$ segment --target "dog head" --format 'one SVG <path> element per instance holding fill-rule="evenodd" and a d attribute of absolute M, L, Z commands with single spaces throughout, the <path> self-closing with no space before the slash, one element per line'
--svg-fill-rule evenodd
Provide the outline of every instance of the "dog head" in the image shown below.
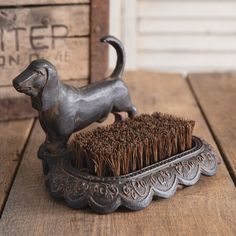
<path fill-rule="evenodd" d="M 24 93 L 32 98 L 32 104 L 35 109 L 40 110 L 45 110 L 49 109 L 52 104 L 58 96 L 58 84 L 59 82 L 57 77 L 57 73 L 55 67 L 51 63 L 43 59 L 39 59 L 34 61 L 20 74 L 13 80 L 13 85 L 15 89 L 19 92 Z M 37 100 L 37 105 L 36 103 Z"/>

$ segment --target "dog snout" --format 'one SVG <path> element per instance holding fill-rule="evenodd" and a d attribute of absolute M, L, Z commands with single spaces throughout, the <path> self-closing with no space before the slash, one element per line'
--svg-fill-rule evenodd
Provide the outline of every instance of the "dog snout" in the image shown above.
<path fill-rule="evenodd" d="M 18 81 L 16 80 L 18 79 L 14 79 L 12 83 L 14 88 L 17 89 L 19 89 L 21 87 L 21 83 Z"/>
<path fill-rule="evenodd" d="M 18 90 L 23 87 L 24 87 L 28 78 L 30 78 L 31 75 L 32 77 L 32 72 L 29 70 L 27 69 L 21 73 L 14 79 L 12 83 L 13 83 L 14 88 Z"/>

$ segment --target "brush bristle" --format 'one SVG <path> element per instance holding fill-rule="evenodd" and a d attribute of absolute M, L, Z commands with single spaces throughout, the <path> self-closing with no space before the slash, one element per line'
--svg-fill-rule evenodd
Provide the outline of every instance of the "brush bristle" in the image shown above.
<path fill-rule="evenodd" d="M 94 174 L 98 176 L 118 176 L 130 173 L 152 164 L 158 162 L 178 153 L 180 153 L 191 148 L 192 144 L 192 133 L 195 122 L 190 120 L 186 120 L 169 115 L 156 112 L 152 115 L 142 114 L 132 119 L 128 119 L 123 122 L 117 122 L 105 127 L 100 127 L 86 133 L 81 133 L 77 134 L 71 144 L 72 148 L 75 152 L 76 159 L 75 164 L 77 168 L 88 168 L 91 174 Z"/>

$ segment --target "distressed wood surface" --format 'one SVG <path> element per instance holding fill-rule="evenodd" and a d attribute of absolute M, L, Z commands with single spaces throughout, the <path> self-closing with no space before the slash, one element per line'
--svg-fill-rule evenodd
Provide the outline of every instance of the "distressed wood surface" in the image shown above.
<path fill-rule="evenodd" d="M 101 5 L 101 0 L 92 0 L 91 5 L 91 20 L 90 25 L 91 29 L 90 40 L 90 81 L 92 82 L 94 81 L 103 79 L 108 65 L 108 45 L 100 42 L 100 38 L 109 34 L 109 0 L 103 0 Z"/>
<path fill-rule="evenodd" d="M 27 96 L 16 91 L 13 87 L 14 86 L 11 86 L 7 87 L 0 87 L 0 121 L 4 121 L 18 119 L 22 119 L 36 117 L 37 115 L 37 111 L 32 108 L 31 101 L 30 97 Z M 87 79 L 81 79 L 77 80 L 78 79 L 74 80 L 64 81 L 65 83 L 73 86 L 77 88 L 81 87 L 88 84 L 89 80 Z"/>
<path fill-rule="evenodd" d="M 28 8 L 16 8 L 2 9 L 0 12 L 0 19 L 1 23 L 0 32 L 0 85 L 10 85 L 13 77 L 19 73 L 33 60 L 39 58 L 45 58 L 52 62 L 56 67 L 61 78 L 65 80 L 72 79 L 89 78 L 89 40 L 90 28 L 89 24 L 90 12 L 90 5 L 75 5 L 73 6 L 38 7 Z"/>
<path fill-rule="evenodd" d="M 6 199 L 13 179 L 21 158 L 21 154 L 25 143 L 28 137 L 33 123 L 32 119 L 22 121 L 2 122 L 0 124 L 0 217 L 2 212 L 4 205 Z"/>
<path fill-rule="evenodd" d="M 224 156 L 225 161 L 234 180 L 236 185 L 236 104 L 236 73 L 224 73 L 222 74 L 193 74 L 189 75 L 189 81 L 204 113 L 214 134 L 216 140 Z"/>
<path fill-rule="evenodd" d="M 0 87 L 0 121 L 4 121 L 17 119 L 30 118 L 38 116 L 36 112 L 33 108 L 32 110 L 31 100 L 30 98 L 16 91 L 13 86 L 8 86 L 10 87 Z"/>
<path fill-rule="evenodd" d="M 22 1 L 16 0 L 1 0 L 0 5 L 1 6 L 13 6 L 30 5 L 41 5 L 58 4 L 67 4 L 84 3 L 90 3 L 90 0 L 20 0 Z"/>
<path fill-rule="evenodd" d="M 212 177 L 203 177 L 195 186 L 179 190 L 174 197 L 166 200 L 162 200 L 158 199 L 152 202 L 150 206 L 144 210 L 136 212 L 127 211 L 122 209 L 112 214 L 106 215 L 98 215 L 93 213 L 87 209 L 81 210 L 70 210 L 63 201 L 56 201 L 50 197 L 43 182 L 44 179 L 40 162 L 36 156 L 38 146 L 43 142 L 44 136 L 38 123 L 34 129 L 21 164 L 4 210 L 0 224 L 0 235 L 108 235 L 230 235 L 236 235 L 236 229 L 235 223 L 236 217 L 236 193 L 234 185 L 223 162 L 222 162 L 216 175 Z M 215 146 L 214 142 L 198 107 L 185 80 L 179 75 L 171 74 L 160 74 L 138 71 L 138 72 L 126 74 L 125 79 L 130 89 L 134 104 L 138 107 L 140 113 L 157 111 L 166 112 L 189 118 L 196 120 L 195 134 L 205 138 L 209 142 Z M 106 123 L 112 122 L 111 116 Z"/>

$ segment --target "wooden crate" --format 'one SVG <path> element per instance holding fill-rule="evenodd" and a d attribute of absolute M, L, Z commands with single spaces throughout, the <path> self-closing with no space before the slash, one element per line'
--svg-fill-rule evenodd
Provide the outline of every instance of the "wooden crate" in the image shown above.
<path fill-rule="evenodd" d="M 0 5 L 0 120 L 6 120 L 14 118 L 22 118 L 35 116 L 36 112 L 31 109 L 30 99 L 24 95 L 16 92 L 12 86 L 12 80 L 33 60 L 39 58 L 45 58 L 52 62 L 56 67 L 61 80 L 78 87 L 103 78 L 107 67 L 107 46 L 100 43 L 99 38 L 108 34 L 108 13 L 109 7 L 108 0 L 98 1 L 100 0 L 24 0 L 20 1 L 14 0 L 1 0 Z"/>

